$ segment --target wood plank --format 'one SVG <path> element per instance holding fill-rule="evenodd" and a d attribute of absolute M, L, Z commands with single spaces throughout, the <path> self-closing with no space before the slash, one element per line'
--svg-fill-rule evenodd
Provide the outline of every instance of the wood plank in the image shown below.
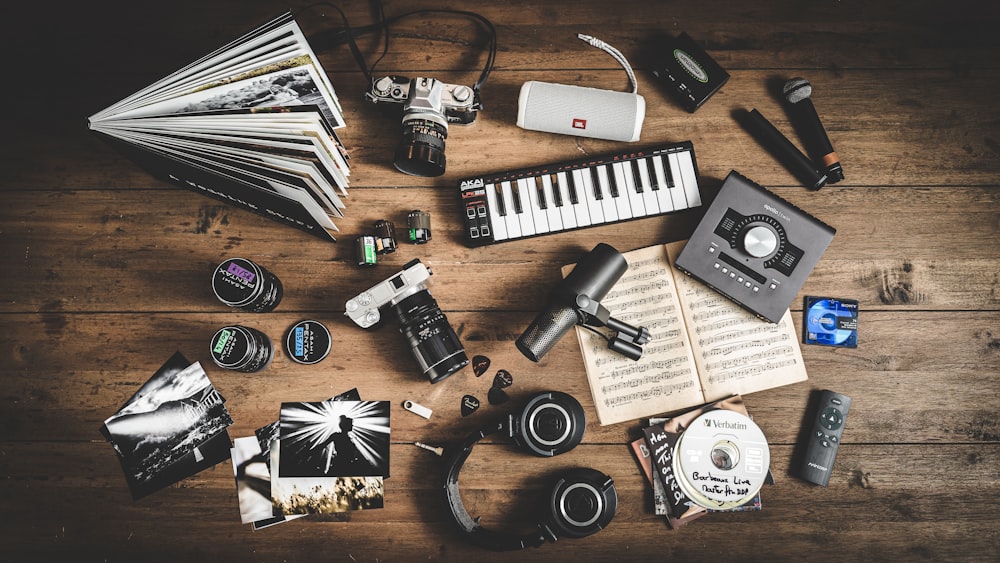
<path fill-rule="evenodd" d="M 801 185 L 736 123 L 731 113 L 757 108 L 794 142 L 799 142 L 771 86 L 777 79 L 806 74 L 815 86 L 815 102 L 845 169 L 846 179 L 837 188 L 868 186 L 993 186 L 1000 172 L 997 140 L 1000 136 L 1000 109 L 991 103 L 1000 70 L 981 70 L 957 78 L 950 70 L 884 71 L 873 81 L 870 71 L 815 70 L 807 73 L 796 70 L 733 71 L 733 79 L 693 117 L 682 110 L 647 76 L 639 75 L 640 92 L 646 97 L 647 114 L 639 147 L 693 140 L 701 174 L 719 182 L 733 168 L 769 187 Z M 486 107 L 472 126 L 452 126 L 446 146 L 447 174 L 437 179 L 402 176 L 390 165 L 400 136 L 398 123 L 359 99 L 367 84 L 358 72 L 331 77 L 343 100 L 347 125 L 341 138 L 352 155 L 352 193 L 365 186 L 437 186 L 451 189 L 464 177 L 629 150 L 621 144 L 523 130 L 515 127 L 517 94 L 524 80 L 533 79 L 615 89 L 624 89 L 622 71 L 565 71 L 530 77 L 523 72 L 495 73 L 483 94 Z M 23 116 L 6 125 L 16 132 L 19 142 L 0 155 L 0 185 L 10 188 L 33 189 L 107 187 L 125 189 L 166 186 L 118 154 L 87 130 L 85 118 L 59 119 L 40 127 L 37 116 Z M 442 72 L 438 78 L 455 83 L 471 78 Z M 104 99 L 104 106 L 117 99 Z"/>
<path fill-rule="evenodd" d="M 528 459 L 509 445 L 479 445 L 462 472 L 462 494 L 469 513 L 481 515 L 487 527 L 523 534 L 538 515 L 538 496 L 555 473 L 581 464 L 601 469 L 614 477 L 620 501 L 617 517 L 607 529 L 586 539 L 561 539 L 558 544 L 518 554 L 524 560 L 563 558 L 646 560 L 664 557 L 689 559 L 718 558 L 760 550 L 761 528 L 767 529 L 769 559 L 795 559 L 823 537 L 836 537 L 837 553 L 819 553 L 810 560 L 866 560 L 874 550 L 889 550 L 901 558 L 954 560 L 957 553 L 969 553 L 967 560 L 984 560 L 997 549 L 997 537 L 991 525 L 992 508 L 981 500 L 998 494 L 995 468 L 1000 459 L 1000 449 L 994 444 L 914 445 L 844 445 L 829 488 L 810 486 L 786 474 L 791 454 L 789 447 L 771 448 L 776 484 L 762 489 L 764 508 L 760 513 L 713 514 L 678 530 L 670 530 L 649 506 L 651 491 L 621 444 L 603 446 L 585 445 L 553 459 Z M 224 463 L 144 500 L 131 502 L 119 476 L 112 451 L 101 443 L 2 443 L 12 498 L 35 524 L 30 531 L 5 526 L 0 535 L 13 557 L 55 556 L 127 558 L 149 553 L 172 558 L 225 558 L 248 556 L 269 560 L 286 556 L 291 552 L 312 553 L 323 552 L 360 558 L 373 554 L 422 553 L 457 559 L 508 560 L 510 556 L 487 552 L 468 545 L 452 529 L 436 488 L 439 458 L 406 444 L 394 445 L 391 453 L 399 470 L 387 483 L 387 508 L 351 513 L 337 519 L 310 517 L 255 533 L 240 525 L 230 467 Z M 857 519 L 832 523 L 812 516 L 819 507 L 836 507 L 838 512 L 857 515 Z M 56 503 L 95 515 L 93 519 L 67 520 L 63 514 L 44 509 Z M 202 541 L 175 541 L 190 535 L 195 525 Z M 900 460 L 906 460 L 908 471 L 899 471 Z M 407 484 L 404 491 L 394 487 L 399 481 Z M 927 488 L 928 482 L 948 485 Z"/>
<path fill-rule="evenodd" d="M 0 209 L 0 223 L 10 227 L 0 242 L 0 254 L 11 267 L 0 280 L 0 312 L 148 311 L 225 311 L 209 287 L 211 270 L 228 256 L 243 255 L 271 269 L 287 287 L 281 310 L 341 312 L 346 300 L 395 272 L 414 257 L 433 265 L 432 290 L 446 310 L 540 310 L 559 277 L 558 265 L 573 263 L 600 240 L 623 251 L 689 237 L 704 207 L 671 215 L 475 249 L 464 248 L 458 198 L 453 190 L 370 189 L 353 191 L 351 205 L 354 215 L 340 223 L 344 236 L 334 245 L 186 190 L 8 192 Z M 851 294 L 865 306 L 947 310 L 1000 309 L 1000 279 L 994 266 L 1000 255 L 999 246 L 969 242 L 995 239 L 1000 221 L 1000 192 L 992 188 L 827 188 L 814 193 L 798 188 L 775 189 L 776 193 L 839 229 L 837 234 L 801 294 Z M 432 243 L 416 247 L 401 242 L 400 249 L 372 271 L 353 268 L 353 237 L 370 230 L 375 220 L 385 218 L 404 226 L 406 212 L 418 207 L 432 214 Z"/>
<path fill-rule="evenodd" d="M 9 427 L 20 440 L 101 440 L 98 427 L 126 401 L 176 349 L 202 364 L 226 401 L 241 436 L 276 419 L 282 401 L 319 401 L 356 386 L 364 399 L 392 401 L 394 441 L 429 441 L 466 434 L 513 408 L 533 393 L 551 389 L 572 393 L 592 414 L 593 404 L 575 339 L 569 334 L 537 365 L 524 358 L 511 343 L 535 316 L 527 313 L 448 313 L 469 355 L 482 354 L 492 359 L 491 372 L 478 379 L 469 368 L 434 386 L 421 375 L 406 343 L 393 325 L 366 332 L 339 315 L 309 315 L 326 324 L 336 337 L 331 356 L 318 365 L 302 366 L 289 360 L 279 344 L 272 366 L 254 375 L 217 369 L 207 351 L 212 333 L 229 323 L 242 323 L 262 331 L 277 342 L 302 315 L 287 313 L 260 315 L 205 314 L 49 314 L 41 315 L 4 315 L 0 349 L 9 351 L 10 363 L 0 371 L 6 384 L 2 399 Z M 1000 396 L 1000 336 L 996 313 L 861 312 L 858 350 L 803 346 L 804 359 L 811 378 L 806 382 L 747 396 L 748 408 L 774 444 L 795 444 L 811 389 L 832 388 L 857 399 L 851 410 L 850 430 L 844 440 L 852 443 L 971 442 L 1000 442 L 1000 422 L 988 398 Z M 587 442 L 622 443 L 640 421 L 602 427 L 590 419 Z M 486 399 L 496 370 L 504 368 L 514 376 L 510 404 L 491 406 Z M 398 409 L 403 400 L 412 400 L 436 412 L 429 422 Z M 471 417 L 460 417 L 461 397 L 467 393 L 479 398 L 483 406 Z"/>

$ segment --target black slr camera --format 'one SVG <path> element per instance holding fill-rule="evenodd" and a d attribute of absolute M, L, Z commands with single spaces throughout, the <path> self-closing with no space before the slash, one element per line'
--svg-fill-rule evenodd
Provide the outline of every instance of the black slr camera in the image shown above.
<path fill-rule="evenodd" d="M 467 86 L 442 83 L 434 78 L 418 77 L 411 80 L 401 76 L 386 76 L 374 82 L 370 91 L 365 94 L 366 99 L 374 103 L 386 102 L 403 104 L 402 129 L 402 139 L 395 152 L 394 165 L 401 172 L 417 176 L 440 176 L 446 171 L 445 144 L 449 123 L 468 124 L 475 122 L 476 112 L 481 108 L 476 91 Z"/>

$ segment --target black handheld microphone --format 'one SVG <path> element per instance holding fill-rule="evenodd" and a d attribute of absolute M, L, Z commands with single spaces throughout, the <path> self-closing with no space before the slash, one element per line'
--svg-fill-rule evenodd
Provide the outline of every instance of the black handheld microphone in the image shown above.
<path fill-rule="evenodd" d="M 793 78 L 785 83 L 783 91 L 790 116 L 808 151 L 816 161 L 821 163 L 825 169 L 828 177 L 828 182 L 832 184 L 844 179 L 844 175 L 838 155 L 834 150 L 824 127 L 811 100 L 812 87 L 808 80 L 801 78 Z"/>
<path fill-rule="evenodd" d="M 618 333 L 609 341 L 609 348 L 637 360 L 642 352 L 640 346 L 650 339 L 649 331 L 643 327 L 634 327 L 610 317 L 609 313 L 599 303 L 627 270 L 628 265 L 623 255 L 609 245 L 601 242 L 590 252 L 552 292 L 549 305 L 536 318 L 516 341 L 517 348 L 530 360 L 537 362 L 575 325 L 607 326 Z M 623 333 L 628 339 L 621 338 Z"/>
<path fill-rule="evenodd" d="M 817 170 L 816 166 L 769 121 L 757 110 L 753 109 L 744 116 L 744 124 L 754 137 L 763 145 L 796 176 L 808 186 L 817 190 L 827 183 L 828 179 L 827 175 Z"/>

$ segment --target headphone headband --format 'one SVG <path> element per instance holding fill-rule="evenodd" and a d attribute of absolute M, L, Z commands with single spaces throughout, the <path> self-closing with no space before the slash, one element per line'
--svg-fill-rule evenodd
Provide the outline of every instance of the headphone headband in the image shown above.
<path fill-rule="evenodd" d="M 548 457 L 568 451 L 581 442 L 586 424 L 585 415 L 578 401 L 568 394 L 557 392 L 544 392 L 531 397 L 519 413 L 509 415 L 497 423 L 483 428 L 447 449 L 447 468 L 443 488 L 448 509 L 458 527 L 478 546 L 497 551 L 506 551 L 540 546 L 547 541 L 556 541 L 560 535 L 583 537 L 602 529 L 615 515 L 617 504 L 617 495 L 611 478 L 593 469 L 576 469 L 561 475 L 550 495 L 548 520 L 538 523 L 534 532 L 520 535 L 489 530 L 479 524 L 479 518 L 471 517 L 462 502 L 458 484 L 460 471 L 478 441 L 487 435 L 501 433 L 513 438 L 516 444 L 535 455 Z"/>

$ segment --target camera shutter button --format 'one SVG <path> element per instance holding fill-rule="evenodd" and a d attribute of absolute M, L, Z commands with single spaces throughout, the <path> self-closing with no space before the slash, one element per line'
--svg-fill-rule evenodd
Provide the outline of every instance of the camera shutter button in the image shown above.
<path fill-rule="evenodd" d="M 381 96 L 385 96 L 389 94 L 391 90 L 394 83 L 391 78 L 387 76 L 382 78 L 375 82 L 373 86 L 375 93 Z"/>
<path fill-rule="evenodd" d="M 471 94 L 471 90 L 468 86 L 460 85 L 455 87 L 452 93 L 454 99 L 460 102 L 465 102 L 470 98 Z"/>

